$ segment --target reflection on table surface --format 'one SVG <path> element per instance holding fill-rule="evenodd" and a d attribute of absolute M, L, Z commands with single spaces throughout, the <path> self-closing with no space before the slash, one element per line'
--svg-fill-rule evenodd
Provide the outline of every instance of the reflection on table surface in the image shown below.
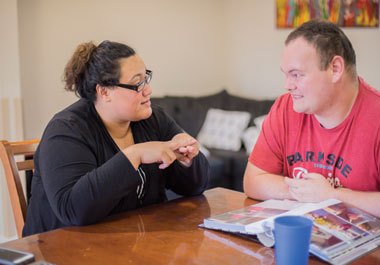
<path fill-rule="evenodd" d="M 179 199 L 108 217 L 105 221 L 97 224 L 79 227 L 69 227 L 35 235 L 1 244 L 0 246 L 13 248 L 34 253 L 37 260 L 44 260 L 57 264 L 197 264 L 274 264 L 274 249 L 264 247 L 259 243 L 227 233 L 203 229 L 198 226 L 205 218 L 250 205 L 257 202 L 249 199 L 242 193 L 221 188 L 205 191 L 204 195 Z M 380 264 L 380 251 L 374 251 L 351 264 Z M 311 258 L 309 264 L 326 264 L 315 258 Z"/>

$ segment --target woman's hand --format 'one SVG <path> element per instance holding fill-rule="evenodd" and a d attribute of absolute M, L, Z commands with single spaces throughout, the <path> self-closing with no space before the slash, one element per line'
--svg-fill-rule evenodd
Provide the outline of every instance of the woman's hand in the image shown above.
<path fill-rule="evenodd" d="M 124 149 L 123 152 L 130 161 L 136 170 L 137 170 L 140 164 L 160 163 L 159 168 L 164 169 L 168 167 L 172 163 L 176 160 L 176 156 L 173 150 L 174 147 L 171 141 L 166 142 L 153 141 L 149 142 L 141 143 L 132 145 Z"/>
<path fill-rule="evenodd" d="M 171 145 L 178 161 L 183 162 L 187 164 L 191 163 L 193 158 L 198 155 L 199 151 L 199 146 L 197 140 L 185 133 L 180 133 L 176 135 L 175 135 L 170 142 Z"/>
<path fill-rule="evenodd" d="M 160 163 L 159 168 L 164 169 L 166 168 L 176 160 L 189 164 L 195 156 L 199 153 L 199 149 L 198 144 L 196 139 L 185 133 L 181 133 L 176 135 L 169 141 L 165 142 L 155 141 L 136 144 L 130 146 L 124 149 L 123 152 L 130 161 L 136 170 L 137 170 L 140 164 Z"/>

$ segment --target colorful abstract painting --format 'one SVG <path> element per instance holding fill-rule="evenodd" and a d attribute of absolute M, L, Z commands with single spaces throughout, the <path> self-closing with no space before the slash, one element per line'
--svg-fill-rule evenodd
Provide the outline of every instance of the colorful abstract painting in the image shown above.
<path fill-rule="evenodd" d="M 379 27 L 379 0 L 276 0 L 277 16 L 277 28 L 290 28 L 297 27 L 303 23 L 314 18 L 321 18 L 326 19 L 342 27 Z"/>

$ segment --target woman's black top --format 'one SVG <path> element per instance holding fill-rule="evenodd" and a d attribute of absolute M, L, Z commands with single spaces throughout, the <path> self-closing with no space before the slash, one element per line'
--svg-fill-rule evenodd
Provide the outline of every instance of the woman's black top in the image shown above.
<path fill-rule="evenodd" d="M 166 200 L 165 189 L 170 189 L 181 195 L 196 195 L 202 193 L 206 188 L 209 176 L 209 166 L 207 160 L 201 152 L 193 160 L 192 167 L 184 168 L 176 161 L 164 170 L 159 169 L 157 164 L 141 164 L 137 172 L 126 156 L 122 153 L 109 134 L 97 113 L 93 104 L 81 98 L 69 107 L 55 115 L 46 127 L 35 155 L 35 170 L 32 182 L 32 194 L 23 231 L 23 236 L 34 234 L 66 226 L 91 224 L 97 222 L 110 215 L 164 201 Z M 148 119 L 130 123 L 135 144 L 150 141 L 168 141 L 183 130 L 160 108 L 153 106 L 153 113 Z"/>

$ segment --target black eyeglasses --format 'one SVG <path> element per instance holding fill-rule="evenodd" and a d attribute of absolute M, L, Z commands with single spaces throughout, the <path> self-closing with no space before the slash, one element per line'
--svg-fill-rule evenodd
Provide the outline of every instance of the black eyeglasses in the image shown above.
<path fill-rule="evenodd" d="M 145 85 L 145 84 L 149 84 L 152 78 L 152 71 L 150 70 L 146 70 L 146 76 L 144 80 L 135 85 L 123 84 L 120 83 L 115 85 L 124 88 L 133 90 L 137 92 L 141 92 L 144 89 Z"/>

